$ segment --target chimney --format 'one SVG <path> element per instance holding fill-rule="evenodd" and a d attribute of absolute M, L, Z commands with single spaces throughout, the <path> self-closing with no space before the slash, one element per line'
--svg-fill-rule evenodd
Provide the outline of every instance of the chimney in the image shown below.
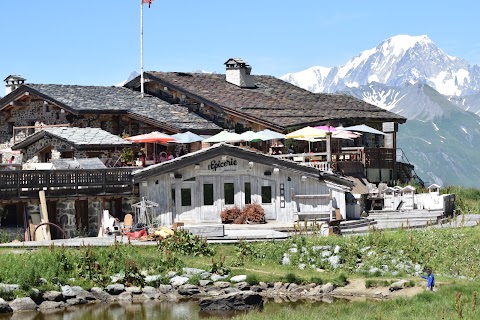
<path fill-rule="evenodd" d="M 6 95 L 7 95 L 15 90 L 20 86 L 27 80 L 17 75 L 9 75 L 9 76 L 5 78 L 5 91 Z"/>
<path fill-rule="evenodd" d="M 255 88 L 254 77 L 250 75 L 252 67 L 246 63 L 247 62 L 240 58 L 231 58 L 225 62 L 226 68 L 226 81 L 242 88 Z"/>

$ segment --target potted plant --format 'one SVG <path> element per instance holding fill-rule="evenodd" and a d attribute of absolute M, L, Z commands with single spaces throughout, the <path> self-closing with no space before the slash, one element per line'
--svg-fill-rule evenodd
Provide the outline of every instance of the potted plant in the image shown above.
<path fill-rule="evenodd" d="M 124 148 L 123 148 L 121 153 L 120 155 L 120 159 L 123 165 L 124 164 L 131 163 L 134 161 L 135 157 L 135 155 L 133 149 L 130 147 L 126 147 Z"/>

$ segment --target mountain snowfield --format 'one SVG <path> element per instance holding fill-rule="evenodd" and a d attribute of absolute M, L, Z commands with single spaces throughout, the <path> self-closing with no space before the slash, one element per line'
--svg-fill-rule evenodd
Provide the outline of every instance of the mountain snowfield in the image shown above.
<path fill-rule="evenodd" d="M 427 183 L 436 183 L 442 185 L 459 185 L 480 187 L 480 100 L 480 67 L 468 63 L 460 58 L 449 56 L 439 48 L 426 35 L 418 36 L 398 35 L 385 40 L 376 47 L 362 52 L 344 65 L 330 68 L 314 67 L 299 72 L 285 74 L 281 79 L 313 92 L 326 93 L 348 94 L 385 109 L 405 116 L 408 120 L 406 124 L 401 125 L 397 137 L 397 144 L 415 167 L 417 174 Z"/>

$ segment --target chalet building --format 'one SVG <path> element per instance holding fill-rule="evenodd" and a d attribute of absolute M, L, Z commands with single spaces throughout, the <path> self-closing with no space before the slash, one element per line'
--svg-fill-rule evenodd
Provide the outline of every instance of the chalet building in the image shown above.
<path fill-rule="evenodd" d="M 49 163 L 53 160 L 60 159 L 69 159 L 100 158 L 104 163 L 120 157 L 122 149 L 126 147 L 130 147 L 132 143 L 99 128 L 49 127 L 40 130 L 29 136 L 24 140 L 12 146 L 12 150 L 21 150 L 23 155 L 24 169 L 30 169 L 35 167 L 30 164 L 39 163 Z"/>
<path fill-rule="evenodd" d="M 345 219 L 356 208 L 347 208 L 345 200 L 353 186 L 353 182 L 334 174 L 321 172 L 313 168 L 300 165 L 296 163 L 228 144 L 221 143 L 183 156 L 173 160 L 148 167 L 134 172 L 134 182 L 139 185 L 139 195 L 159 204 L 155 211 L 160 213 L 158 220 L 167 225 L 178 221 L 198 223 L 210 222 L 221 223 L 220 212 L 227 208 L 237 207 L 241 209 L 248 203 L 258 203 L 264 208 L 266 220 L 289 222 L 306 219 L 326 220 Z"/>
<path fill-rule="evenodd" d="M 17 76 L 10 76 L 5 79 L 8 94 L 0 100 L 0 147 L 11 146 L 46 126 L 53 125 L 67 125 L 80 128 L 91 127 L 100 128 L 116 135 L 124 133 L 134 135 L 154 131 L 161 131 L 171 134 L 188 131 L 200 134 L 214 134 L 220 131 L 220 127 L 196 114 L 186 107 L 179 104 L 173 104 L 147 94 L 143 99 L 139 93 L 123 87 L 35 84 L 24 84 L 25 79 Z"/>
<path fill-rule="evenodd" d="M 396 162 L 396 133 L 399 125 L 407 120 L 403 117 L 347 95 L 313 93 L 271 76 L 250 74 L 252 69 L 243 59 L 233 58 L 225 62 L 226 74 L 215 74 L 172 72 L 145 72 L 145 92 L 169 102 L 182 104 L 194 112 L 222 127 L 240 133 L 248 130 L 259 131 L 266 129 L 287 133 L 305 126 L 329 125 L 334 126 L 349 126 L 363 124 L 385 132 L 384 136 L 365 133 L 362 137 L 353 141 L 343 141 L 335 160 L 354 160 L 363 164 L 362 173 L 370 182 L 377 183 L 383 181 L 392 183 L 402 177 L 399 166 Z M 359 167 L 342 164 L 334 168 L 353 175 L 358 174 L 354 169 Z M 125 87 L 135 90 L 140 89 L 140 76 L 127 83 Z M 343 148 L 359 147 L 353 151 L 343 155 Z M 411 170 L 411 166 L 402 166 L 406 171 Z M 405 179 L 409 179 L 412 175 L 407 175 Z"/>

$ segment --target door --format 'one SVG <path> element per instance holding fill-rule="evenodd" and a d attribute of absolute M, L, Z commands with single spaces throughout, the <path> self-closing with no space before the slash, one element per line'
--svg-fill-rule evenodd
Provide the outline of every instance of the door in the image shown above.
<path fill-rule="evenodd" d="M 259 191 L 260 201 L 261 205 L 265 211 L 265 218 L 270 220 L 274 220 L 277 218 L 276 211 L 276 184 L 274 181 L 266 180 L 261 180 L 259 187 Z"/>
<path fill-rule="evenodd" d="M 220 211 L 218 207 L 219 198 L 218 193 L 219 190 L 215 190 L 215 186 L 219 184 L 213 179 L 204 179 L 199 183 L 200 199 L 201 203 L 199 207 L 201 208 L 201 222 L 209 221 L 216 222 L 220 222 Z"/>
<path fill-rule="evenodd" d="M 88 233 L 88 201 L 86 200 L 76 200 L 75 203 L 75 208 L 76 212 L 75 216 L 76 220 L 76 227 L 80 234 L 85 235 L 89 234 Z"/>
<path fill-rule="evenodd" d="M 183 182 L 175 184 L 175 206 L 176 208 L 175 213 L 176 221 L 180 221 L 187 220 L 194 221 L 198 220 L 195 214 L 195 184 L 190 182 Z"/>

